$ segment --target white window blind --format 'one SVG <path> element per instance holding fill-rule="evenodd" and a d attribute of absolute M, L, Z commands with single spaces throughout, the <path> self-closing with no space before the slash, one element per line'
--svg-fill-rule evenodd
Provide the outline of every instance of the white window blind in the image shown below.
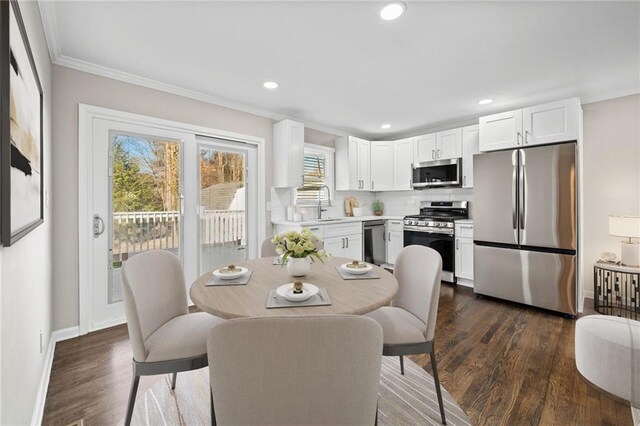
<path fill-rule="evenodd" d="M 295 205 L 317 205 L 319 189 L 322 185 L 326 185 L 330 188 L 332 197 L 334 190 L 334 156 L 335 152 L 333 148 L 309 144 L 305 144 L 304 151 L 304 182 L 303 186 L 295 190 Z M 322 201 L 323 205 L 327 205 L 329 201 L 327 190 L 325 188 L 322 192 Z"/>

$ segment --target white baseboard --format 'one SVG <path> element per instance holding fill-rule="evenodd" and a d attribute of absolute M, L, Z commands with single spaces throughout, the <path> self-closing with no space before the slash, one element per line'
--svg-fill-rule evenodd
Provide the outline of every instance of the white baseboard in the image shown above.
<path fill-rule="evenodd" d="M 47 393 L 52 367 L 55 351 L 56 343 L 65 340 L 79 336 L 79 327 L 76 326 L 52 332 L 46 350 L 45 359 L 42 370 L 37 394 L 31 421 L 31 426 L 38 426 L 42 424 L 43 416 Z"/>
<path fill-rule="evenodd" d="M 474 282 L 473 280 L 469 280 L 462 278 L 457 278 L 456 284 L 467 287 L 472 288 L 474 287 Z"/>
<path fill-rule="evenodd" d="M 593 301 L 594 296 L 594 292 L 591 290 L 583 290 L 583 294 L 584 298 L 592 299 Z"/>

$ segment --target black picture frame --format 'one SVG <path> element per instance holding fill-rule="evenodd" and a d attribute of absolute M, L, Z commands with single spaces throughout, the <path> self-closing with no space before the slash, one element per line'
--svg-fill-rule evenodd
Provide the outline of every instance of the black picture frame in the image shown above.
<path fill-rule="evenodd" d="M 0 1 L 0 239 L 3 246 L 8 247 L 28 234 L 37 227 L 44 222 L 44 207 L 43 200 L 44 188 L 43 99 L 43 92 L 33 55 L 18 3 L 16 0 Z M 11 134 L 10 99 L 11 82 L 10 75 L 11 60 L 10 47 L 10 39 L 19 35 L 22 39 L 39 93 L 39 116 L 40 138 L 39 142 L 40 192 L 39 197 L 40 211 L 39 218 L 34 220 L 18 229 L 12 231 L 11 202 L 12 185 L 11 178 L 12 156 Z M 10 14 L 12 10 L 18 25 L 20 34 L 10 34 Z"/>

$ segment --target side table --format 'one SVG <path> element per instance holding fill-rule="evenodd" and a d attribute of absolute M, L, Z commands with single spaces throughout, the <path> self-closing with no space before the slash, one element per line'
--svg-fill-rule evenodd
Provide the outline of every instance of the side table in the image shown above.
<path fill-rule="evenodd" d="M 601 314 L 617 316 L 637 320 L 640 318 L 640 268 L 629 267 L 600 261 L 594 264 L 594 309 Z"/>

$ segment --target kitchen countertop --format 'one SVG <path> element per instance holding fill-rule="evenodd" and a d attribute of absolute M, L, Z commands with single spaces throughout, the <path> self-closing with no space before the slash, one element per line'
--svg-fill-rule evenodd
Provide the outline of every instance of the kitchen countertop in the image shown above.
<path fill-rule="evenodd" d="M 377 216 L 370 215 L 372 216 L 348 217 L 336 217 L 335 220 L 328 220 L 319 221 L 314 219 L 298 222 L 283 220 L 273 220 L 272 224 L 276 225 L 299 226 L 328 225 L 355 222 L 360 222 L 376 220 L 402 220 L 405 216 L 393 216 L 389 215 Z"/>
<path fill-rule="evenodd" d="M 473 219 L 459 219 L 454 221 L 455 223 L 464 224 L 473 224 Z"/>

